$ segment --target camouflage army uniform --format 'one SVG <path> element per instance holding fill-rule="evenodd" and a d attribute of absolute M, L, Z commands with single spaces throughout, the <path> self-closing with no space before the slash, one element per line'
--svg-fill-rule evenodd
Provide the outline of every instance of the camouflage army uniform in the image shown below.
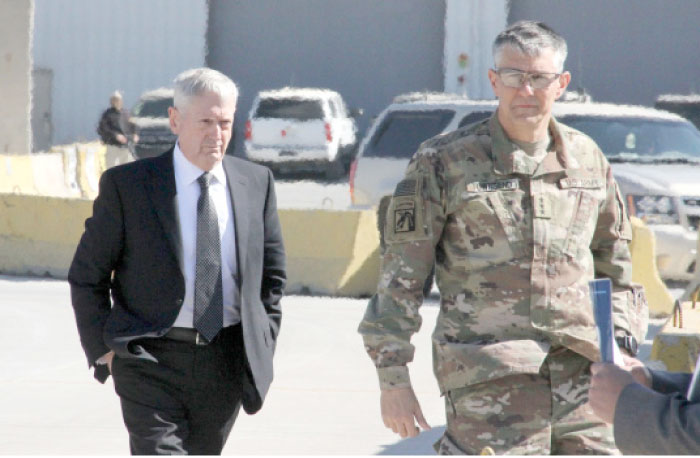
<path fill-rule="evenodd" d="M 441 294 L 440 310 L 433 336 L 434 371 L 446 403 L 447 433 L 436 446 L 440 452 L 478 453 L 488 446 L 496 453 L 615 453 L 610 430 L 598 422 L 586 406 L 590 361 L 598 359 L 597 338 L 587 284 L 595 276 L 610 277 L 614 288 L 613 316 L 616 332 L 642 339 L 646 328 L 646 304 L 641 289 L 631 284 L 631 261 L 628 246 L 632 230 L 608 162 L 594 142 L 584 134 L 551 120 L 549 130 L 553 145 L 539 164 L 510 142 L 495 115 L 485 122 L 425 141 L 409 164 L 405 178 L 397 186 L 386 217 L 386 252 L 383 257 L 377 294 L 372 298 L 359 329 L 368 352 L 377 367 L 381 388 L 410 387 L 407 364 L 413 358 L 414 348 L 408 340 L 419 328 L 422 283 L 435 261 L 437 284 Z"/>

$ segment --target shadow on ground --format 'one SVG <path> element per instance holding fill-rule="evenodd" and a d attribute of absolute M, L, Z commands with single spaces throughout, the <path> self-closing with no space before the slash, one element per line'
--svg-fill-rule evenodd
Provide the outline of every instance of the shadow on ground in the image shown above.
<path fill-rule="evenodd" d="M 432 445 L 438 441 L 445 431 L 445 426 L 433 427 L 430 431 L 423 432 L 416 437 L 402 440 L 394 444 L 386 446 L 378 455 L 437 455 Z"/>

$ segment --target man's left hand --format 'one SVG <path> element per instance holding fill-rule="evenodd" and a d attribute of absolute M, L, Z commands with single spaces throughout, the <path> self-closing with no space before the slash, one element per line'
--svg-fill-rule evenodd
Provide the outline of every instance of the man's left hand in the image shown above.
<path fill-rule="evenodd" d="M 623 389 L 628 385 L 636 382 L 631 373 L 611 363 L 593 363 L 591 367 L 592 378 L 589 393 L 589 404 L 597 416 L 607 423 L 613 423 L 616 405 L 619 397 Z"/>

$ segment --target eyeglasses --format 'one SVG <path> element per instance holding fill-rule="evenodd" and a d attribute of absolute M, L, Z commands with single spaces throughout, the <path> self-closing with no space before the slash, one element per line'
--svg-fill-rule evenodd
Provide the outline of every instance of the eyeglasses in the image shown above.
<path fill-rule="evenodd" d="M 543 89 L 547 87 L 562 74 L 560 73 L 541 73 L 525 72 L 517 69 L 505 68 L 500 69 L 494 69 L 493 71 L 499 75 L 504 85 L 513 88 L 520 88 L 527 82 L 530 87 L 534 89 Z"/>

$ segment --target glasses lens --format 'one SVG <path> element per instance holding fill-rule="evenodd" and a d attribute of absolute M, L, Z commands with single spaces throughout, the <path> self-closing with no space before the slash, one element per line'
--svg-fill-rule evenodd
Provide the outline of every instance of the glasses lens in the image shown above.
<path fill-rule="evenodd" d="M 545 88 L 553 81 L 553 77 L 549 75 L 545 74 L 531 74 L 530 77 L 531 86 L 536 89 L 541 89 Z"/>
<path fill-rule="evenodd" d="M 543 89 L 549 86 L 557 76 L 557 74 L 537 73 L 529 73 L 513 69 L 502 69 L 498 71 L 504 85 L 514 88 L 520 88 L 526 81 L 534 89 Z"/>
<path fill-rule="evenodd" d="M 522 85 L 525 76 L 524 72 L 519 71 L 515 70 L 500 70 L 499 74 L 504 85 L 514 88 L 518 88 Z"/>

